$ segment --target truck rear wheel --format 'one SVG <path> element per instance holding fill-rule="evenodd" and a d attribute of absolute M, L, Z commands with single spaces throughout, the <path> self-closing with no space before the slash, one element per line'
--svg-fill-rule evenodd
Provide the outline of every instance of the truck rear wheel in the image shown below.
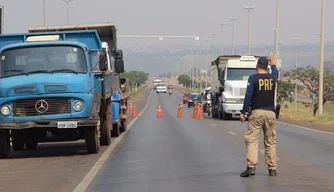
<path fill-rule="evenodd" d="M 29 150 L 33 150 L 37 148 L 38 142 L 37 135 L 37 131 L 34 129 L 28 129 L 27 131 L 27 135 L 25 144 L 27 149 Z"/>
<path fill-rule="evenodd" d="M 10 154 L 10 137 L 9 130 L 0 130 L 0 158 L 8 158 Z"/>
<path fill-rule="evenodd" d="M 109 125 L 107 120 L 103 120 L 101 130 L 101 134 L 100 141 L 101 145 L 106 146 L 108 146 L 110 144 L 111 140 L 111 135 Z"/>
<path fill-rule="evenodd" d="M 114 123 L 113 126 L 112 133 L 112 137 L 118 137 L 120 134 L 120 127 L 118 123 Z"/>
<path fill-rule="evenodd" d="M 84 131 L 85 141 L 87 151 L 89 154 L 98 153 L 100 148 L 100 142 L 98 128 L 99 130 L 99 125 L 91 127 L 85 127 Z"/>
<path fill-rule="evenodd" d="M 23 131 L 21 130 L 11 130 L 12 146 L 14 150 L 19 151 L 24 149 L 24 144 L 25 146 Z"/>
<path fill-rule="evenodd" d="M 121 121 L 120 133 L 121 132 L 125 132 L 127 129 L 127 119 L 125 119 Z"/>

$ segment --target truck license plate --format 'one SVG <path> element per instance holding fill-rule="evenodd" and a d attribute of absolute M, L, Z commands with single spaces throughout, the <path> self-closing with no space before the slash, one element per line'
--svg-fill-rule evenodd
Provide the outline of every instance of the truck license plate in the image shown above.
<path fill-rule="evenodd" d="M 60 128 L 77 128 L 77 122 L 73 121 L 67 121 L 65 122 L 57 122 L 57 127 Z"/>

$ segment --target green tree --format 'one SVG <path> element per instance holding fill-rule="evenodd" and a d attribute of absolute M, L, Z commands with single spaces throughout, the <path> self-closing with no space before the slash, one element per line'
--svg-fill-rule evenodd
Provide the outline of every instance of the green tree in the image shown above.
<path fill-rule="evenodd" d="M 148 78 L 149 74 L 143 71 L 131 70 L 133 71 L 128 71 L 121 74 L 122 77 L 128 78 L 130 82 L 130 86 L 134 87 L 136 84 L 139 85 L 143 84 Z"/>
<path fill-rule="evenodd" d="M 298 68 L 291 71 L 285 74 L 285 76 L 289 77 L 295 80 L 297 80 L 303 83 L 303 84 L 310 92 L 315 94 L 316 98 L 318 98 L 319 76 L 319 71 L 313 67 L 312 66 L 308 66 L 305 68 Z M 324 104 L 329 101 L 333 101 L 334 99 L 334 76 L 333 72 L 325 68 L 324 72 L 323 87 L 324 87 L 323 92 L 323 104 Z M 316 112 L 318 107 L 317 100 L 314 100 L 315 103 L 314 108 L 314 116 Z"/>
<path fill-rule="evenodd" d="M 187 87 L 189 87 L 190 86 L 192 81 L 191 80 L 189 76 L 183 74 L 179 76 L 178 79 L 179 84 L 182 84 L 186 86 Z"/>
<path fill-rule="evenodd" d="M 294 92 L 294 84 L 290 83 L 291 82 L 282 81 L 278 81 L 277 84 L 277 99 L 279 104 L 283 104 L 284 101 L 287 101 L 292 102 L 294 100 L 291 93 Z"/>

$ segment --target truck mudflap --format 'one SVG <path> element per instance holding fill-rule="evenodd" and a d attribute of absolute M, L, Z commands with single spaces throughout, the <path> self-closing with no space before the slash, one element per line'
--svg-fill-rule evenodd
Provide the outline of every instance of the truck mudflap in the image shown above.
<path fill-rule="evenodd" d="M 1 122 L 0 125 L 0 129 L 17 129 L 38 128 L 54 128 L 67 129 L 71 128 L 88 127 L 92 127 L 98 125 L 99 120 L 89 119 L 56 119 L 54 120 L 47 120 L 37 121 L 17 122 Z"/>

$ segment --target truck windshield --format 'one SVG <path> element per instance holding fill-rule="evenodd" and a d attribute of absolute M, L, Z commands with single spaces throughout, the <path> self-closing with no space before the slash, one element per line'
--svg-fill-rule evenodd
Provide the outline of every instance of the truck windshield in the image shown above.
<path fill-rule="evenodd" d="M 86 73 L 87 69 L 85 57 L 83 50 L 79 48 L 71 46 L 43 46 L 41 47 L 31 47 L 19 48 L 7 50 L 1 53 L 0 58 L 0 76 L 1 78 L 13 76 L 18 75 L 36 73 Z"/>
<path fill-rule="evenodd" d="M 227 76 L 226 80 L 243 80 L 247 81 L 249 77 L 250 76 L 257 73 L 255 68 L 228 68 L 227 71 Z"/>

